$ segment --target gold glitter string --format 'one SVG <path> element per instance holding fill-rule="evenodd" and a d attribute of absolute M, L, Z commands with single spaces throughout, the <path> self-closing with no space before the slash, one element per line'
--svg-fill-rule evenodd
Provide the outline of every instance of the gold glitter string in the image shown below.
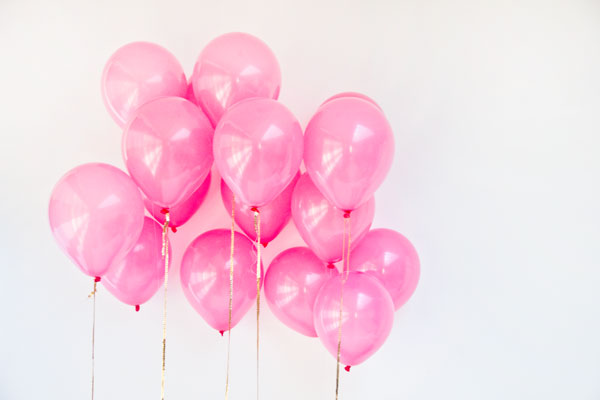
<path fill-rule="evenodd" d="M 343 308 L 343 298 L 344 286 L 348 277 L 350 267 L 349 260 L 350 256 L 351 238 L 350 213 L 346 213 L 344 216 L 344 226 L 342 248 L 342 268 L 340 294 L 340 303 L 338 323 L 338 336 L 337 353 L 336 376 L 336 384 L 335 399 L 338 400 L 339 394 L 339 387 L 340 379 L 339 381 L 340 363 L 341 354 L 342 332 Z M 346 243 L 346 234 L 348 238 L 347 246 Z"/>
<path fill-rule="evenodd" d="M 225 399 L 228 400 L 229 388 L 230 355 L 231 343 L 231 325 L 232 317 L 233 295 L 234 267 L 234 251 L 235 229 L 235 196 L 232 196 L 231 224 L 230 259 L 229 289 L 228 322 L 228 335 L 226 371 L 226 380 Z"/>
<path fill-rule="evenodd" d="M 257 400 L 259 399 L 259 328 L 260 306 L 260 293 L 261 271 L 261 228 L 260 213 L 257 208 L 254 208 L 254 223 L 256 235 L 257 258 L 256 273 L 257 283 L 256 312 L 256 390 Z"/>
<path fill-rule="evenodd" d="M 94 400 L 95 371 L 94 373 L 95 367 L 95 336 L 96 314 L 96 301 L 97 283 L 100 279 L 98 277 L 94 278 L 93 290 L 88 296 L 88 298 L 93 297 L 93 311 L 92 334 L 92 340 L 91 363 L 91 399 Z"/>
<path fill-rule="evenodd" d="M 165 223 L 163 224 L 162 241 L 162 251 L 161 253 L 165 260 L 164 277 L 164 291 L 163 314 L 163 330 L 162 353 L 161 389 L 161 399 L 164 400 L 165 396 L 165 382 L 166 360 L 166 334 L 167 312 L 167 299 L 168 277 L 169 251 L 168 232 L 170 220 L 170 215 L 168 210 L 165 210 Z"/>

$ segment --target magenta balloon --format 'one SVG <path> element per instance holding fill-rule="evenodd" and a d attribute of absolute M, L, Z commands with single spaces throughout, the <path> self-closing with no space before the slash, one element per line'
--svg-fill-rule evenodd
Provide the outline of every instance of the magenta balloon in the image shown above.
<path fill-rule="evenodd" d="M 361 93 L 353 92 L 342 92 L 330 97 L 321 104 L 321 106 L 333 100 L 340 98 L 344 98 L 349 97 L 358 98 L 366 101 L 374 105 L 379 109 L 382 110 L 380 106 L 371 98 Z"/>
<path fill-rule="evenodd" d="M 340 362 L 349 366 L 359 365 L 378 350 L 388 337 L 393 324 L 394 310 L 393 302 L 388 292 L 378 280 L 366 274 L 358 272 L 350 272 L 346 281 L 343 290 L 342 335 L 340 357 Z M 338 275 L 325 283 L 318 294 L 314 307 L 314 320 L 315 328 L 319 338 L 329 352 L 337 359 L 340 300 L 342 276 Z"/>
<path fill-rule="evenodd" d="M 301 164 L 303 151 L 303 139 L 300 124 L 291 112 L 279 102 L 271 99 L 250 99 L 236 104 L 228 109 L 216 128 L 213 145 L 215 162 L 222 177 L 235 195 L 237 201 L 255 207 L 261 207 L 273 201 L 289 184 L 297 173 Z"/>
<path fill-rule="evenodd" d="M 345 97 L 330 101 L 320 107 L 307 126 L 305 134 L 304 160 L 307 171 L 315 184 L 328 200 L 338 208 L 347 211 L 351 211 L 368 201 L 383 181 L 391 165 L 394 152 L 394 138 L 391 128 L 382 111 L 372 104 L 362 99 L 351 97 Z"/>
<path fill-rule="evenodd" d="M 164 259 L 162 255 L 162 227 L 149 217 L 145 217 L 143 228 L 139 238 L 131 251 L 122 259 L 112 265 L 102 280 L 104 285 L 116 298 L 125 303 L 134 306 L 138 306 L 149 300 L 161 286 L 164 280 Z M 169 242 L 169 254 L 172 254 L 171 247 Z"/>
<path fill-rule="evenodd" d="M 298 172 L 290 183 L 273 201 L 260 208 L 261 224 L 261 243 L 265 246 L 279 234 L 287 224 L 291 217 L 291 211 L 290 206 L 292 193 L 295 185 L 300 175 Z M 251 207 L 236 200 L 235 207 L 235 221 L 242 230 L 251 240 L 256 241 L 256 233 L 254 225 L 254 212 Z M 222 179 L 221 181 L 221 195 L 224 206 L 230 215 L 231 213 L 233 194 Z"/>
<path fill-rule="evenodd" d="M 204 201 L 210 187 L 211 179 L 211 174 L 209 173 L 200 187 L 185 200 L 177 206 L 170 208 L 170 227 L 175 228 L 179 227 L 186 223 L 197 211 Z M 162 211 L 163 207 L 156 205 L 144 196 L 144 205 L 153 218 L 162 225 L 165 221 L 165 215 Z"/>
<path fill-rule="evenodd" d="M 219 229 L 207 232 L 197 237 L 189 246 L 183 256 L 180 273 L 183 290 L 188 301 L 210 326 L 219 331 L 223 332 L 228 330 L 230 274 L 230 247 L 231 234 L 230 230 Z M 232 314 L 231 327 L 235 326 L 242 318 L 254 303 L 256 296 L 256 268 L 257 252 L 253 243 L 243 234 L 236 232 L 234 242 L 234 281 Z"/>
<path fill-rule="evenodd" d="M 274 259 L 267 270 L 265 278 L 265 296 L 270 308 L 277 318 L 289 327 L 304 335 L 312 337 L 317 336 L 314 326 L 313 309 L 317 295 L 322 286 L 328 279 L 337 274 L 337 270 L 328 268 L 311 250 L 305 247 L 295 247 L 282 252 Z"/>
<path fill-rule="evenodd" d="M 359 244 L 352 250 L 350 260 L 350 270 L 365 272 L 379 279 L 391 295 L 396 310 L 402 306 L 413 294 L 418 284 L 420 273 L 420 264 L 417 252 L 408 239 L 393 230 L 385 229 L 376 229 L 368 232 Z"/>
<path fill-rule="evenodd" d="M 66 173 L 55 186 L 52 192 L 49 205 L 49 221 L 53 235 L 61 248 L 86 275 L 100 277 L 106 273 L 113 262 L 125 256 L 133 247 L 142 231 L 144 214 L 141 194 L 131 179 L 124 172 L 110 165 L 99 163 L 92 163 L 79 166 Z"/>
<path fill-rule="evenodd" d="M 216 126 L 227 108 L 242 100 L 255 97 L 261 97 L 277 99 L 281 84 L 281 73 L 276 57 L 268 46 L 259 39 L 249 34 L 236 32 L 222 35 L 211 41 L 202 51 L 195 65 L 191 80 L 193 84 L 197 101 L 207 115 L 214 126 Z"/>
<path fill-rule="evenodd" d="M 307 174 L 303 174 L 298 181 L 292 194 L 291 211 L 293 220 L 302 238 L 321 260 L 332 263 L 342 259 L 342 247 L 344 228 L 344 212 L 336 208 L 321 194 Z M 375 201 L 372 197 L 369 201 L 351 213 L 350 223 L 351 231 L 352 248 L 358 244 L 370 228 L 375 213 Z"/>
<path fill-rule="evenodd" d="M 212 140 L 213 130 L 208 120 L 196 106 L 186 99 L 174 97 L 164 97 L 148 103 L 139 108 L 125 129 L 123 140 L 123 152 L 126 165 L 133 179 L 148 198 L 156 205 L 167 208 L 175 207 L 189 197 L 202 183 L 210 171 L 213 159 L 212 154 Z"/>
<path fill-rule="evenodd" d="M 104 103 L 111 116 L 121 128 L 125 125 L 137 108 L 145 103 L 164 96 L 175 96 L 184 97 L 187 89 L 187 82 L 181 65 L 171 53 L 159 45 L 145 42 L 132 42 L 118 49 L 110 58 L 105 66 L 102 77 L 102 95 Z"/>

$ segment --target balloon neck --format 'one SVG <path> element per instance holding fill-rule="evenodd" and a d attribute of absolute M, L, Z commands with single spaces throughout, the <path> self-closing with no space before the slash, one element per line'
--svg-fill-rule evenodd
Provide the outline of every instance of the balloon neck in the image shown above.
<path fill-rule="evenodd" d="M 262 242 L 263 249 L 264 248 L 266 248 L 268 244 L 268 242 Z"/>
<path fill-rule="evenodd" d="M 327 268 L 331 269 L 335 269 L 335 265 L 333 263 L 329 263 L 327 266 Z"/>
<path fill-rule="evenodd" d="M 344 218 L 350 218 L 351 210 L 345 210 L 344 213 Z"/>
<path fill-rule="evenodd" d="M 344 369 L 348 372 L 350 372 L 351 366 L 350 365 L 346 365 Z"/>
<path fill-rule="evenodd" d="M 172 226 L 170 227 L 173 233 L 176 233 L 177 232 L 177 228 L 174 226 Z"/>
<path fill-rule="evenodd" d="M 224 330 L 219 330 L 219 332 L 223 338 L 224 335 L 225 330 L 224 332 Z"/>
<path fill-rule="evenodd" d="M 135 305 L 135 311 L 138 312 L 139 312 L 140 309 L 140 305 Z"/>
<path fill-rule="evenodd" d="M 94 278 L 94 282 L 96 282 L 96 283 L 101 281 L 101 277 L 97 276 Z"/>
<path fill-rule="evenodd" d="M 259 211 L 258 207 L 253 206 L 252 208 L 251 206 L 251 211 L 257 213 L 259 213 Z"/>
<path fill-rule="evenodd" d="M 167 208 L 162 208 L 160 212 L 161 214 L 165 214 L 169 213 L 169 209 Z"/>

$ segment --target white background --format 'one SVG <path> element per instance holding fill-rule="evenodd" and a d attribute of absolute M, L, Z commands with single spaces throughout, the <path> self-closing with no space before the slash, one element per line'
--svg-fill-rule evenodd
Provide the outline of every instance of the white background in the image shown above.
<path fill-rule="evenodd" d="M 173 51 L 189 73 L 201 48 L 215 35 L 234 30 L 251 32 L 266 41 L 278 56 L 283 72 L 281 99 L 305 125 L 319 103 L 337 91 L 361 91 L 373 97 L 384 109 L 396 134 L 396 154 L 392 169 L 376 196 L 377 208 L 374 226 L 396 229 L 414 241 L 422 260 L 422 280 L 412 300 L 396 314 L 394 329 L 385 345 L 367 362 L 342 375 L 341 399 L 600 399 L 600 158 L 600 4 L 597 0 L 531 1 L 273 1 L 48 1 L 0 0 L 0 209 L 2 214 L 0 233 L 0 400 L 87 399 L 90 376 L 91 280 L 79 272 L 55 245 L 47 223 L 47 204 L 52 185 L 69 169 L 84 162 L 105 161 L 121 167 L 120 132 L 103 107 L 99 88 L 102 65 L 117 47 L 134 40 L 154 41 Z M 96 400 L 159 399 L 162 295 L 157 295 L 137 313 L 116 301 L 101 286 L 98 298 Z M 187 305 L 174 272 L 169 297 L 167 373 L 167 399 L 223 399 L 225 372 L 225 342 Z M 336 364 L 317 339 L 305 338 L 279 323 L 263 302 L 261 399 L 333 399 Z M 233 332 L 231 400 L 254 397 L 254 317 L 251 311 Z M 189 224 L 173 236 L 176 268 L 188 242 L 205 230 L 228 225 L 214 179 L 209 200 Z M 266 263 L 284 248 L 302 243 L 292 225 L 265 252 Z"/>

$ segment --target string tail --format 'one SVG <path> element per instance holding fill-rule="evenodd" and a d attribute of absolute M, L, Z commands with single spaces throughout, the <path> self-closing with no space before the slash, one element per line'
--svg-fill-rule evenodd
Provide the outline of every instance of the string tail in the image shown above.
<path fill-rule="evenodd" d="M 92 342 L 91 357 L 91 399 L 94 400 L 95 372 L 95 336 L 96 314 L 96 302 L 97 284 L 100 280 L 100 277 L 95 277 L 93 284 L 93 290 L 88 296 L 88 298 L 93 297 L 92 326 L 92 331 L 91 338 Z"/>
<path fill-rule="evenodd" d="M 230 263 L 229 286 L 228 322 L 228 337 L 227 350 L 226 373 L 226 378 L 225 399 L 228 400 L 229 390 L 230 357 L 231 343 L 231 327 L 232 317 L 233 295 L 234 271 L 234 255 L 235 233 L 235 194 L 232 198 L 231 223 L 230 255 Z M 223 335 L 222 330 L 221 333 Z"/>
<path fill-rule="evenodd" d="M 261 267 L 261 222 L 259 208 L 253 207 L 254 215 L 254 221 L 256 236 L 257 261 L 256 270 L 257 289 L 256 304 L 256 380 L 257 400 L 259 399 L 259 371 L 260 327 L 260 301 Z"/>
<path fill-rule="evenodd" d="M 162 252 L 161 252 L 165 262 L 164 269 L 164 290 L 163 313 L 163 329 L 162 352 L 161 388 L 161 400 L 164 400 L 165 396 L 165 385 L 166 363 L 166 337 L 167 315 L 167 299 L 168 277 L 169 253 L 169 248 L 168 233 L 170 221 L 170 214 L 168 209 L 164 209 L 161 211 L 165 216 L 165 221 L 163 225 L 162 238 Z"/>
<path fill-rule="evenodd" d="M 344 286 L 348 277 L 350 266 L 351 231 L 350 216 L 350 212 L 346 212 L 344 215 L 344 227 L 342 245 L 342 268 L 340 292 L 340 303 L 338 321 L 338 335 L 337 352 L 336 375 L 336 380 L 335 399 L 338 400 L 340 383 L 340 365 L 341 355 L 342 333 L 343 311 L 343 300 Z M 347 366 L 345 371 L 349 371 L 349 367 Z"/>

